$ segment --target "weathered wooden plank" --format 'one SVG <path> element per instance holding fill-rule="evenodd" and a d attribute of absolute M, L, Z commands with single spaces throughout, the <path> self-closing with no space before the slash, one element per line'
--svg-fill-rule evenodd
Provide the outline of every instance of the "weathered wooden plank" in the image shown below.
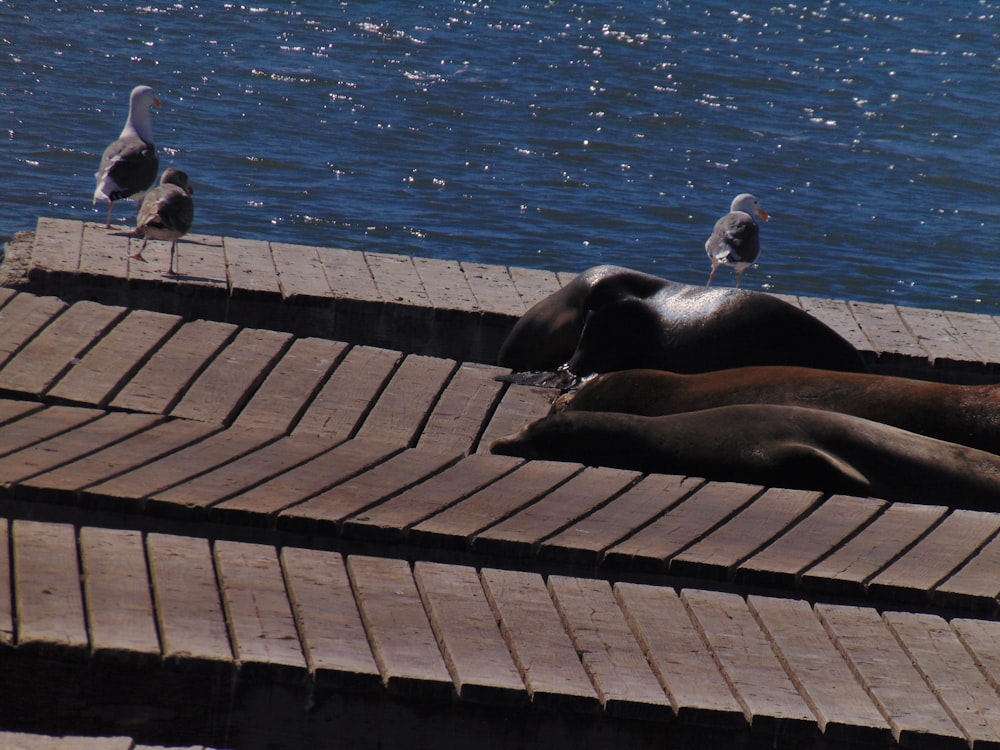
<path fill-rule="evenodd" d="M 270 247 L 267 241 L 226 237 L 223 241 L 227 277 L 231 293 L 234 298 L 243 295 L 272 295 L 276 298 L 280 296 L 277 272 L 271 253 Z"/>
<path fill-rule="evenodd" d="M 557 271 L 556 274 L 561 286 L 565 286 L 573 281 L 579 274 L 579 272 L 573 271 L 565 272 L 567 271 Z"/>
<path fill-rule="evenodd" d="M 898 503 L 894 503 L 859 533 L 832 554 L 807 570 L 801 577 L 802 584 L 811 588 L 858 592 L 867 581 L 924 534 L 943 517 L 948 509 L 943 507 Z"/>
<path fill-rule="evenodd" d="M 737 580 L 762 582 L 770 585 L 795 586 L 801 572 L 830 552 L 884 509 L 887 504 L 880 500 L 836 495 L 829 498 L 804 519 L 759 552 L 740 564 L 736 572 Z"/>
<path fill-rule="evenodd" d="M 430 307 L 430 301 L 426 291 L 421 283 L 410 256 L 387 253 L 364 253 L 364 257 L 372 277 L 382 299 L 386 301 L 419 307 Z"/>
<path fill-rule="evenodd" d="M 210 422 L 228 423 L 256 389 L 293 339 L 291 334 L 261 329 L 242 329 L 236 337 L 209 365 L 197 378 L 175 407 L 170 412 L 171 416 Z"/>
<path fill-rule="evenodd" d="M 347 561 L 347 567 L 374 655 L 385 685 L 394 692 L 415 697 L 445 699 L 454 694 L 454 685 L 442 657 L 415 584 L 409 565 L 406 561 L 352 555 Z"/>
<path fill-rule="evenodd" d="M 80 407 L 52 406 L 34 412 L 21 419 L 10 422 L 0 427 L 0 455 L 5 456 L 73 429 L 88 422 L 104 416 L 104 411 Z"/>
<path fill-rule="evenodd" d="M 526 462 L 513 471 L 438 514 L 411 528 L 409 537 L 417 543 L 431 546 L 466 547 L 476 534 L 548 492 L 568 479 L 583 467 L 579 464 L 545 461 Z"/>
<path fill-rule="evenodd" d="M 211 547 L 207 539 L 151 533 L 146 540 L 151 582 L 164 658 L 178 660 L 207 660 L 217 662 L 227 662 L 233 659 L 220 597 Z"/>
<path fill-rule="evenodd" d="M 435 405 L 426 425 L 421 432 L 417 445 L 421 447 L 435 447 L 443 450 L 469 452 L 474 448 L 476 440 L 486 419 L 497 403 L 503 387 L 493 376 L 507 371 L 501 368 L 471 363 L 461 363 Z"/>
<path fill-rule="evenodd" d="M 330 449 L 328 441 L 314 436 L 283 437 L 225 464 L 164 490 L 150 495 L 150 499 L 158 503 L 175 504 L 190 508 L 211 506 L 293 468 Z"/>
<path fill-rule="evenodd" d="M 347 344 L 315 338 L 295 339 L 291 346 L 237 416 L 234 425 L 254 429 L 263 428 L 286 432 L 291 429 L 328 376 L 347 350 Z"/>
<path fill-rule="evenodd" d="M 398 541 L 408 533 L 409 528 L 463 498 L 477 491 L 511 471 L 522 463 L 521 459 L 485 454 L 477 454 L 465 458 L 446 470 L 387 500 L 357 516 L 345 520 L 342 531 L 346 536 Z"/>
<path fill-rule="evenodd" d="M 960 330 L 952 324 L 943 311 L 898 307 L 897 311 L 906 327 L 916 338 L 918 344 L 929 353 L 931 363 L 936 367 L 951 367 L 981 362 L 976 352 L 965 341 Z"/>
<path fill-rule="evenodd" d="M 891 732 L 888 724 L 852 673 L 807 602 L 799 600 L 752 596 L 748 600 L 748 605 L 766 632 L 778 656 L 796 687 L 818 719 L 825 738 L 830 741 L 852 744 L 890 744 Z"/>
<path fill-rule="evenodd" d="M 980 608 L 990 612 L 1000 598 L 1000 581 L 997 576 L 997 572 L 1000 568 L 1000 536 L 994 536 L 964 565 L 935 588 L 931 595 L 932 599 L 946 604 Z"/>
<path fill-rule="evenodd" d="M 902 597 L 925 599 L 932 588 L 947 577 L 973 555 L 980 546 L 1000 529 L 1000 515 L 976 511 L 956 510 L 947 516 L 911 549 L 870 581 L 868 590 L 872 595 L 891 598 Z"/>
<path fill-rule="evenodd" d="M 283 300 L 295 300 L 301 298 L 330 299 L 332 295 L 322 263 L 319 257 L 320 249 L 312 246 L 284 243 L 270 242 L 271 255 L 277 272 Z"/>
<path fill-rule="evenodd" d="M 367 413 L 373 401 L 389 379 L 404 355 L 399 352 L 365 346 L 356 346 L 351 348 L 304 413 L 295 428 L 294 433 L 308 433 L 328 436 L 333 439 L 345 439 L 353 435 L 358 425 Z"/>
<path fill-rule="evenodd" d="M 580 711 L 592 711 L 599 707 L 598 697 L 565 629 L 541 575 L 526 572 L 484 569 L 481 574 L 484 590 L 520 674 L 536 706 L 540 708 Z"/>
<path fill-rule="evenodd" d="M 744 709 L 753 730 L 769 735 L 808 736 L 816 732 L 816 718 L 792 683 L 742 597 L 735 594 L 694 590 L 682 591 L 681 596 L 691 612 L 703 636 L 707 640 L 724 675 Z"/>
<path fill-rule="evenodd" d="M 75 528 L 71 525 L 18 520 L 12 522 L 11 538 L 13 549 L 12 559 L 18 646 L 32 645 L 42 648 L 85 650 L 89 644 L 80 585 Z"/>
<path fill-rule="evenodd" d="M 240 457 L 277 438 L 277 434 L 260 431 L 225 430 L 214 434 L 201 441 L 89 488 L 86 493 L 108 500 L 139 499 L 157 493 L 197 475 Z"/>
<path fill-rule="evenodd" d="M 111 402 L 112 408 L 161 414 L 165 414 L 171 409 L 205 365 L 236 335 L 238 328 L 229 324 L 200 320 L 185 324 L 157 351 Z"/>
<path fill-rule="evenodd" d="M 519 386 L 508 386 L 501 398 L 500 403 L 481 437 L 478 450 L 486 453 L 494 440 L 517 432 L 526 425 L 549 414 L 553 400 L 559 395 L 559 390 Z"/>
<path fill-rule="evenodd" d="M 132 738 L 126 736 L 118 737 L 111 737 L 69 736 L 65 735 L 57 736 L 0 731 L 0 746 L 8 750 L 166 750 L 162 748 L 149 748 L 145 746 L 136 746 Z M 183 750 L 181 747 L 174 750 Z M 189 750 L 198 750 L 196 747 Z"/>
<path fill-rule="evenodd" d="M 761 487 L 732 483 L 712 482 L 703 486 L 681 503 L 672 507 L 664 514 L 632 536 L 619 543 L 607 551 L 604 558 L 609 565 L 639 567 L 659 569 L 672 557 L 683 549 L 707 534 L 741 509 L 761 492 Z"/>
<path fill-rule="evenodd" d="M 160 347 L 181 325 L 182 317 L 140 310 L 130 312 L 69 370 L 48 392 L 49 399 L 105 406 L 112 397 L 144 363 L 153 351 Z"/>
<path fill-rule="evenodd" d="M 551 271 L 542 269 L 530 269 L 512 266 L 508 269 L 515 288 L 521 298 L 526 310 L 538 302 L 559 290 L 562 286 L 556 274 Z"/>
<path fill-rule="evenodd" d="M 992 620 L 958 618 L 951 621 L 950 626 L 968 651 L 994 691 L 1000 690 L 1000 622 Z"/>
<path fill-rule="evenodd" d="M 934 693 L 945 706 L 952 719 L 957 723 L 973 747 L 1000 745 L 1000 701 L 997 694 L 979 670 L 955 633 L 943 618 L 931 614 L 900 612 L 886 612 L 883 618 Z"/>
<path fill-rule="evenodd" d="M 141 243 L 141 239 L 131 237 L 123 232 L 109 231 L 100 225 L 88 222 L 84 224 L 84 228 L 80 251 L 79 264 L 77 270 L 79 274 L 101 279 L 101 284 L 111 284 L 125 280 L 128 275 L 130 254 L 138 250 L 138 244 L 133 249 L 132 243 Z"/>
<path fill-rule="evenodd" d="M 507 268 L 505 267 L 478 263 L 462 262 L 461 267 L 481 309 L 488 312 L 519 316 L 527 309 L 518 292 Z"/>
<path fill-rule="evenodd" d="M 458 262 L 415 257 L 412 260 L 415 271 L 426 293 L 431 306 L 440 310 L 457 310 L 465 312 L 478 312 L 480 308 L 464 274 Z"/>
<path fill-rule="evenodd" d="M 19 294 L 13 289 L 4 287 L 5 288 L 0 288 L 0 309 L 15 297 Z"/>
<path fill-rule="evenodd" d="M 995 363 L 1000 361 L 1000 325 L 995 317 L 981 314 L 946 311 L 944 314 L 948 322 L 960 330 L 963 342 L 975 352 L 978 360 L 982 362 Z"/>
<path fill-rule="evenodd" d="M 160 645 L 155 624 L 142 533 L 138 531 L 84 527 L 79 532 L 80 555 L 91 643 L 94 651 L 132 657 L 136 655 L 160 656 Z"/>
<path fill-rule="evenodd" d="M 413 445 L 434 404 L 456 366 L 455 361 L 419 355 L 407 355 L 378 398 L 356 434 L 356 438 L 392 441 L 404 445 Z"/>
<path fill-rule="evenodd" d="M 39 489 L 73 492 L 106 480 L 187 446 L 206 437 L 217 430 L 218 426 L 184 420 L 174 420 L 156 424 L 113 445 L 22 482 L 22 486 Z"/>
<path fill-rule="evenodd" d="M 709 577 L 721 580 L 729 580 L 734 574 L 739 563 L 757 551 L 798 520 L 820 501 L 823 493 L 799 490 L 769 488 L 722 526 L 671 559 L 669 563 L 671 572 L 677 574 Z"/>
<path fill-rule="evenodd" d="M 894 738 L 902 745 L 917 747 L 929 745 L 930 736 L 936 740 L 935 745 L 960 747 L 964 745 L 964 736 L 938 701 L 875 609 L 817 604 L 815 610 L 868 694 L 876 703 L 892 728 Z"/>
<path fill-rule="evenodd" d="M 800 297 L 799 301 L 801 308 L 833 329 L 860 351 L 872 351 L 874 346 L 855 318 L 851 308 L 846 301 L 804 297 Z"/>
<path fill-rule="evenodd" d="M 675 591 L 671 588 L 624 583 L 617 583 L 613 591 L 652 668 L 669 699 L 675 715 L 687 724 L 707 725 L 720 728 L 741 729 L 747 726 L 742 707 L 736 699 L 712 658 L 710 651 L 693 623 L 687 610 Z"/>
<path fill-rule="evenodd" d="M 573 643 L 607 713 L 611 715 L 648 720 L 668 720 L 673 712 L 664 690 L 651 670 L 616 601 L 609 583 L 602 580 L 549 576 L 548 588 Z"/>
<path fill-rule="evenodd" d="M 125 314 L 126 309 L 118 307 L 110 307 L 84 300 L 74 304 L 55 319 L 0 369 L 0 390 L 32 394 L 43 394 L 71 367 L 76 359 Z"/>
<path fill-rule="evenodd" d="M 37 222 L 31 260 L 32 267 L 46 272 L 67 273 L 75 273 L 79 266 L 81 247 L 84 229 L 84 223 L 80 221 L 42 217 Z"/>
<path fill-rule="evenodd" d="M 41 330 L 66 309 L 67 305 L 56 297 L 41 297 L 26 293 L 19 293 L 0 310 L 0 365 L 4 364 L 19 351 Z"/>
<path fill-rule="evenodd" d="M 40 403 L 7 399 L 0 399 L 0 427 L 7 424 L 29 415 L 44 408 Z"/>
<path fill-rule="evenodd" d="M 118 442 L 155 424 L 160 418 L 152 415 L 121 413 L 108 413 L 98 419 L 87 422 L 78 427 L 0 458 L 0 475 L 4 482 L 15 483 L 50 470 Z"/>
<path fill-rule="evenodd" d="M 604 506 L 573 524 L 560 533 L 543 542 L 538 551 L 539 558 L 570 561 L 582 564 L 596 564 L 605 550 L 647 524 L 681 501 L 702 484 L 701 480 L 671 475 L 654 474 L 646 476 L 636 485 Z"/>
<path fill-rule="evenodd" d="M 190 233 L 177 243 L 174 263 L 177 276 L 176 281 L 186 286 L 203 287 L 214 290 L 223 291 L 227 289 L 227 274 L 222 237 Z M 169 248 L 161 243 L 163 262 L 159 268 L 165 270 Z M 169 282 L 171 278 L 160 275 L 160 280 Z"/>
<path fill-rule="evenodd" d="M 299 513 L 295 505 L 377 464 L 399 449 L 397 445 L 358 440 L 347 441 L 301 465 L 219 504 L 216 509 L 225 512 L 239 512 L 257 514 L 273 514 L 293 506 L 288 519 L 306 523 L 312 522 L 307 512 Z"/>
<path fill-rule="evenodd" d="M 533 555 L 541 541 L 619 494 L 640 477 L 640 473 L 599 467 L 588 467 L 526 508 L 477 535 L 473 541 L 473 548 L 487 553 L 502 554 L 514 557 L 527 557 Z"/>
<path fill-rule="evenodd" d="M 369 469 L 307 500 L 286 514 L 289 518 L 298 517 L 331 523 L 339 523 L 349 516 L 360 514 L 386 497 L 397 493 L 440 471 L 460 458 L 460 453 L 445 454 L 435 449 L 410 449 L 401 451 Z"/>
<path fill-rule="evenodd" d="M 10 525 L 7 518 L 0 518 L 0 647 L 11 647 L 14 643 L 14 623 L 13 594 L 11 583 Z"/>
<path fill-rule="evenodd" d="M 363 253 L 337 248 L 319 248 L 318 257 L 325 271 L 328 284 L 334 297 L 366 302 L 380 302 L 384 300 L 376 286 L 370 269 Z"/>
<path fill-rule="evenodd" d="M 414 567 L 414 577 L 442 653 L 459 695 L 463 700 L 510 705 L 524 705 L 527 701 L 527 692 L 501 634 L 496 620 L 487 600 L 475 568 L 418 561 Z"/>
<path fill-rule="evenodd" d="M 371 650 L 351 587 L 344 561 L 341 554 L 286 546 L 280 552 L 290 598 L 310 671 L 318 686 L 359 690 L 373 689 L 381 684 L 381 678 Z"/>
<path fill-rule="evenodd" d="M 307 669 L 286 591 L 277 551 L 271 546 L 219 540 L 214 543 L 214 555 L 223 605 L 226 613 L 232 647 L 242 673 L 259 668 L 273 679 L 275 669 L 293 679 L 298 679 L 298 672 Z"/>
<path fill-rule="evenodd" d="M 894 305 L 886 304 L 866 303 L 852 301 L 848 303 L 855 318 L 873 345 L 876 352 L 880 357 L 884 355 L 900 355 L 909 357 L 928 358 L 928 353 L 919 344 L 916 338 L 907 328 Z"/>

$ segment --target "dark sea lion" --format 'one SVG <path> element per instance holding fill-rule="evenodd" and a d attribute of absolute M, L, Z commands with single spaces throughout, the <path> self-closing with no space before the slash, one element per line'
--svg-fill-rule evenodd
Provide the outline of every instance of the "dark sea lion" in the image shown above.
<path fill-rule="evenodd" d="M 839 413 L 799 407 L 758 404 L 730 406 L 658 417 L 613 413 L 575 411 L 551 415 L 528 426 L 515 435 L 495 440 L 491 452 L 534 459 L 560 460 L 649 472 L 690 475 L 718 480 L 878 497 L 893 501 L 930 503 L 993 511 L 1000 509 L 1000 456 L 910 432 L 892 426 Z"/>
<path fill-rule="evenodd" d="M 561 400 L 562 408 L 577 411 L 621 412 L 646 416 L 657 416 L 737 404 L 778 404 L 836 411 L 896 426 L 906 430 L 1000 454 L 1000 385 L 955 385 L 872 374 L 836 372 L 806 368 L 758 366 L 693 374 L 679 374 L 647 369 L 621 371 L 598 376 Z"/>
<path fill-rule="evenodd" d="M 860 354 L 832 329 L 802 310 L 775 297 L 746 290 L 693 287 L 620 267 L 600 266 L 585 271 L 560 290 L 537 303 L 518 320 L 499 351 L 498 363 L 515 371 L 550 371 L 562 368 L 577 377 L 619 370 L 645 367 L 680 372 L 700 372 L 750 365 L 774 364 L 807 366 L 840 371 L 863 371 Z"/>

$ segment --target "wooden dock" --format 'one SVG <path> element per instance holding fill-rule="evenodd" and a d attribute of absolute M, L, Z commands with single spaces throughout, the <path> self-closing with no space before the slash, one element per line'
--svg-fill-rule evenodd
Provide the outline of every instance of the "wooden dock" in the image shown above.
<path fill-rule="evenodd" d="M 90 223 L 45 219 L 9 245 L 0 307 L 0 747 L 113 749 L 149 746 L 240 748 L 493 747 L 1000 747 L 1000 514 L 963 509 L 960 497 L 931 506 L 490 455 L 488 443 L 545 414 L 554 392 L 498 383 L 494 353 L 517 316 L 573 275 L 214 237 L 190 236 L 178 245 L 180 278 L 162 277 L 166 246 L 150 247 L 148 267 L 127 260 L 131 237 Z M 792 300 L 857 344 L 875 369 L 958 383 L 1000 379 L 1000 322 L 988 316 L 801 298 Z"/>

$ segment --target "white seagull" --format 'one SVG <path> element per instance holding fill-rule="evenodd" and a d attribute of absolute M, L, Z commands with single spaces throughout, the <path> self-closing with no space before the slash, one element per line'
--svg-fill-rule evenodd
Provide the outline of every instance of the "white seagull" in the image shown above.
<path fill-rule="evenodd" d="M 711 272 L 706 286 L 710 286 L 720 265 L 730 265 L 737 274 L 737 288 L 739 287 L 744 270 L 755 262 L 760 252 L 759 229 L 754 218 L 755 214 L 767 222 L 769 216 L 760 206 L 756 197 L 748 193 L 739 194 L 732 202 L 730 212 L 717 221 L 710 237 L 706 242 L 705 249 L 712 264 Z"/>
<path fill-rule="evenodd" d="M 110 228 L 113 208 L 116 201 L 134 196 L 137 200 L 155 181 L 158 170 L 158 159 L 152 139 L 152 123 L 150 107 L 160 107 L 161 103 L 150 87 L 141 85 L 134 88 L 130 95 L 129 113 L 125 125 L 118 138 L 108 146 L 103 153 L 99 169 L 95 174 L 96 186 L 92 201 L 108 200 L 109 206 L 106 228 Z"/>

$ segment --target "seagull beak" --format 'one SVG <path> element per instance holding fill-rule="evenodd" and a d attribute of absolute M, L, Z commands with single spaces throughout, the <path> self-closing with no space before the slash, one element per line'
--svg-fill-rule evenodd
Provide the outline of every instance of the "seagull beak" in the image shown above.
<path fill-rule="evenodd" d="M 768 213 L 759 207 L 756 211 L 757 215 L 765 221 L 768 221 L 770 217 Z"/>
<path fill-rule="evenodd" d="M 158 108 L 162 106 L 162 101 L 158 98 L 154 98 L 153 101 L 154 106 L 158 107 Z"/>

